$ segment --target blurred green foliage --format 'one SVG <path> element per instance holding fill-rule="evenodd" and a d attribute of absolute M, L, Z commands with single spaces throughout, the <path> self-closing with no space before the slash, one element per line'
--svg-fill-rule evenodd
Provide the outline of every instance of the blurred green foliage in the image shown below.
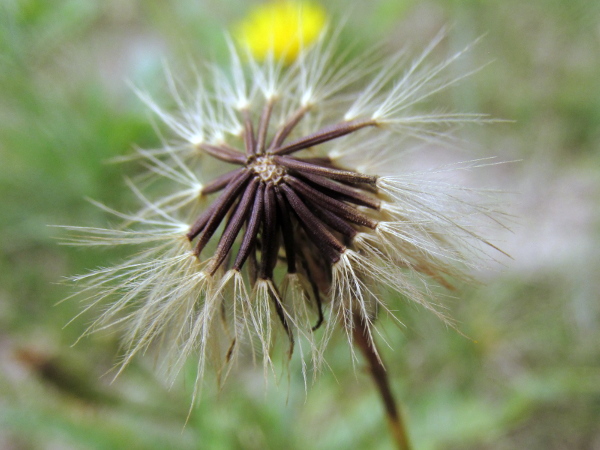
<path fill-rule="evenodd" d="M 83 199 L 89 197 L 126 209 L 133 204 L 121 178 L 139 169 L 107 162 L 116 156 L 128 154 L 133 144 L 151 148 L 160 144 L 147 113 L 126 82 L 145 87 L 167 103 L 161 66 L 225 59 L 223 31 L 250 6 L 233 1 L 108 0 L 103 2 L 68 0 L 7 0 L 0 7 L 0 445 L 8 449 L 68 448 L 84 449 L 149 448 L 274 449 L 391 448 L 380 404 L 365 372 L 352 369 L 346 346 L 333 344 L 327 357 L 332 367 L 306 392 L 295 360 L 290 377 L 263 389 L 261 370 L 250 368 L 232 378 L 221 393 L 210 383 L 185 428 L 194 370 L 169 390 L 153 372 L 151 355 L 139 358 L 112 384 L 110 372 L 118 352 L 118 335 L 95 335 L 71 346 L 95 314 L 89 312 L 62 329 L 83 307 L 74 300 L 53 306 L 71 293 L 59 279 L 116 260 L 118 254 L 60 247 L 55 239 L 61 233 L 49 224 L 103 225 L 110 219 Z M 383 349 L 396 392 L 405 406 L 409 431 L 417 449 L 600 449 L 600 360 L 599 249 L 600 147 L 600 54 L 599 3 L 585 0 L 521 1 L 454 0 L 345 2 L 332 0 L 326 3 L 334 15 L 348 17 L 347 39 L 370 45 L 384 40 L 392 50 L 406 42 L 425 43 L 443 24 L 451 24 L 447 47 L 457 49 L 485 34 L 470 56 L 473 67 L 494 62 L 449 92 L 457 110 L 482 112 L 516 121 L 473 131 L 482 156 L 498 155 L 502 160 L 521 159 L 521 163 L 502 166 L 492 176 L 501 188 L 521 193 L 513 197 L 514 211 L 520 217 L 513 234 L 503 237 L 515 260 L 496 273 L 486 274 L 487 284 L 459 292 L 449 307 L 468 339 L 408 305 L 398 311 L 407 327 L 401 330 L 384 321 L 385 334 L 395 349 Z"/>

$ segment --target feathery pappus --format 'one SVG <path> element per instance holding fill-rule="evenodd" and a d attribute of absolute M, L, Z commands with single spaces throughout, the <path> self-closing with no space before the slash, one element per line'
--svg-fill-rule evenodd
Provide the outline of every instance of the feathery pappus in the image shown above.
<path fill-rule="evenodd" d="M 393 314 L 398 296 L 417 303 L 447 321 L 437 305 L 431 285 L 449 286 L 453 279 L 464 279 L 487 243 L 471 226 L 473 219 L 494 215 L 490 207 L 464 199 L 465 188 L 436 180 L 427 173 L 405 173 L 396 156 L 420 142 L 435 143 L 444 139 L 445 129 L 456 124 L 486 121 L 481 115 L 421 111 L 424 101 L 464 77 L 448 77 L 448 67 L 461 57 L 462 52 L 434 65 L 428 62 L 444 34 L 440 35 L 413 61 L 404 52 L 383 58 L 372 54 L 354 58 L 338 50 L 336 33 L 325 32 L 314 42 L 301 48 L 293 61 L 270 54 L 262 61 L 230 42 L 229 67 L 212 66 L 192 90 L 182 88 L 169 73 L 168 79 L 178 112 L 163 111 L 146 93 L 139 94 L 172 133 L 161 149 L 137 151 L 150 171 L 140 184 L 128 183 L 143 205 L 137 213 L 127 214 L 99 205 L 124 220 L 123 226 L 115 229 L 68 227 L 75 234 L 68 242 L 78 245 L 131 245 L 137 248 L 126 261 L 73 278 L 81 294 L 89 299 L 88 309 L 106 303 L 105 310 L 89 331 L 121 326 L 125 331 L 124 365 L 155 342 L 167 356 L 166 367 L 175 375 L 191 355 L 198 359 L 198 386 L 209 362 L 224 377 L 243 351 L 252 354 L 269 372 L 276 343 L 288 353 L 301 352 L 304 372 L 309 361 L 318 369 L 323 363 L 323 350 L 337 327 L 352 341 L 354 325 L 359 321 L 372 341 L 378 314 Z"/>

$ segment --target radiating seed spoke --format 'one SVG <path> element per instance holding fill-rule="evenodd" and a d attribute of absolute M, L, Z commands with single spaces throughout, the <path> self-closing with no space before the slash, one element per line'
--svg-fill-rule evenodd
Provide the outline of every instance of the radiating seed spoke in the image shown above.
<path fill-rule="evenodd" d="M 206 195 L 217 192 L 223 189 L 239 174 L 246 169 L 244 168 L 239 168 L 224 174 L 216 178 L 202 188 L 201 193 L 204 195 Z"/>
<path fill-rule="evenodd" d="M 206 224 L 216 209 L 226 200 L 225 196 L 221 196 L 216 200 L 206 209 L 201 213 L 195 221 L 186 235 L 189 241 L 192 241 L 204 228 Z"/>
<path fill-rule="evenodd" d="M 241 190 L 248 181 L 251 175 L 249 172 L 246 172 L 241 175 L 239 181 L 232 186 L 231 193 L 225 201 L 217 208 L 215 210 L 205 226 L 199 237 L 196 246 L 195 253 L 198 257 L 211 238 Z"/>
<path fill-rule="evenodd" d="M 378 222 L 368 217 L 352 206 L 335 199 L 311 187 L 294 177 L 288 175 L 283 179 L 291 186 L 303 197 L 317 204 L 322 206 L 326 209 L 355 224 L 368 227 L 374 230 L 377 226 Z"/>
<path fill-rule="evenodd" d="M 358 232 L 348 222 L 337 215 L 305 199 L 306 203 L 319 219 L 320 219 L 328 226 L 332 229 L 338 232 L 349 239 L 353 239 Z"/>
<path fill-rule="evenodd" d="M 274 305 L 279 319 L 288 337 L 289 343 L 289 347 L 288 354 L 290 358 L 293 353 L 294 345 L 294 337 L 291 329 L 288 323 L 283 306 L 280 301 L 280 296 L 278 292 L 276 296 L 273 292 L 269 291 L 269 295 Z M 272 284 L 273 289 L 276 289 L 274 285 Z"/>
<path fill-rule="evenodd" d="M 261 252 L 261 261 L 259 273 L 260 278 L 268 279 L 272 277 L 272 270 L 276 261 L 279 244 L 276 234 L 277 230 L 277 208 L 273 184 L 267 184 L 264 192 L 263 209 L 263 231 L 261 241 L 262 245 Z"/>
<path fill-rule="evenodd" d="M 305 157 L 301 158 L 297 158 L 305 162 L 330 168 L 336 169 L 336 168 L 331 158 L 327 157 Z"/>
<path fill-rule="evenodd" d="M 272 141 L 269 147 L 269 152 L 271 152 L 280 146 L 308 111 L 309 107 L 306 106 L 299 108 L 277 132 Z"/>
<path fill-rule="evenodd" d="M 287 266 L 287 273 L 296 273 L 296 264 L 295 247 L 293 225 L 291 221 L 290 210 L 286 201 L 279 187 L 275 185 L 275 192 L 278 206 L 280 211 L 282 236 L 286 254 Z"/>
<path fill-rule="evenodd" d="M 319 288 L 317 284 L 315 274 L 313 274 L 306 256 L 305 251 L 302 246 L 298 246 L 298 251 L 302 267 L 311 286 L 313 294 L 318 311 L 318 317 L 317 321 L 313 327 L 312 326 L 312 331 L 316 331 L 320 327 L 324 321 L 324 316 L 322 306 L 322 301 L 320 295 Z"/>
<path fill-rule="evenodd" d="M 375 184 L 377 180 L 377 177 L 365 174 L 349 171 L 325 167 L 315 164 L 308 163 L 302 160 L 288 157 L 275 156 L 272 158 L 274 163 L 279 164 L 288 168 L 302 173 L 315 174 L 327 177 L 332 179 L 351 182 L 352 183 L 360 183 Z"/>
<path fill-rule="evenodd" d="M 355 204 L 368 207 L 372 209 L 379 210 L 381 204 L 380 200 L 362 192 L 357 189 L 341 184 L 322 176 L 306 173 L 304 173 L 300 176 L 313 183 L 337 193 L 340 194 L 348 201 Z"/>
<path fill-rule="evenodd" d="M 234 149 L 225 146 L 213 145 L 204 143 L 199 146 L 201 150 L 217 159 L 230 163 L 235 164 L 241 165 L 245 165 L 247 161 L 247 156 L 240 152 Z"/>
<path fill-rule="evenodd" d="M 254 248 L 257 236 L 262 219 L 263 212 L 262 211 L 263 207 L 264 185 L 262 182 L 256 191 L 255 196 L 254 203 L 251 210 L 247 226 L 242 241 L 241 245 L 233 265 L 234 269 L 239 271 L 241 269 L 249 255 L 254 252 Z"/>
<path fill-rule="evenodd" d="M 212 276 L 224 261 L 240 231 L 251 207 L 253 203 L 255 194 L 258 187 L 259 182 L 255 177 L 246 188 L 244 193 L 240 201 L 219 242 L 210 271 Z"/>
<path fill-rule="evenodd" d="M 254 155 L 255 152 L 256 140 L 254 133 L 253 125 L 250 114 L 249 110 L 247 109 L 243 110 L 244 123 L 244 142 L 246 153 L 249 156 Z"/>
<path fill-rule="evenodd" d="M 294 191 L 288 186 L 282 183 L 281 188 L 290 205 L 295 212 L 307 234 L 315 244 L 320 251 L 325 255 L 332 264 L 339 261 L 339 255 L 345 251 L 345 246 L 336 239 L 326 228 L 322 223 L 306 206 Z"/>
<path fill-rule="evenodd" d="M 260 155 L 264 153 L 265 147 L 266 137 L 273 108 L 274 104 L 274 101 L 269 101 L 265 106 L 262 113 L 260 120 L 257 140 L 255 148 L 255 153 Z"/>
<path fill-rule="evenodd" d="M 275 155 L 287 155 L 346 135 L 365 127 L 376 126 L 376 122 L 369 120 L 356 120 L 354 121 L 348 121 L 325 127 L 313 134 L 296 140 L 288 144 L 271 151 Z"/>
<path fill-rule="evenodd" d="M 236 196 L 239 190 L 251 175 L 251 172 L 243 168 L 230 182 L 226 189 L 221 194 L 213 203 L 213 204 L 198 217 L 190 229 L 186 236 L 191 241 L 197 237 L 205 228 L 209 221 L 216 212 L 224 209 L 223 215 L 224 215 Z"/>

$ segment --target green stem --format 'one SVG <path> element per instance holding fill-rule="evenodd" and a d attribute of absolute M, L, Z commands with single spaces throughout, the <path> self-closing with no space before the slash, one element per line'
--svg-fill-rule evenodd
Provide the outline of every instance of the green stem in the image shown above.
<path fill-rule="evenodd" d="M 409 450 L 411 449 L 402 416 L 392 392 L 387 373 L 378 353 L 374 343 L 370 337 L 365 322 L 355 315 L 354 320 L 353 335 L 355 344 L 360 350 L 368 364 L 371 375 L 377 388 L 383 402 L 390 430 L 397 446 L 398 450 Z"/>

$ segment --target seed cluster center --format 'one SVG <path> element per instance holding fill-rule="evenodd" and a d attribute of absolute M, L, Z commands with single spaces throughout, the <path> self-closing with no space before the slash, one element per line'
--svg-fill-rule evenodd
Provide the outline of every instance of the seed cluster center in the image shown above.
<path fill-rule="evenodd" d="M 275 163 L 271 156 L 259 156 L 249 166 L 260 179 L 265 182 L 270 182 L 276 185 L 283 181 L 283 178 L 287 171 L 284 167 Z"/>
<path fill-rule="evenodd" d="M 248 277 L 263 280 L 272 280 L 274 270 L 284 249 L 289 274 L 296 274 L 299 267 L 319 279 L 327 280 L 332 267 L 346 251 L 346 247 L 363 227 L 375 229 L 379 223 L 359 206 L 379 211 L 380 202 L 372 191 L 377 177 L 339 168 L 328 157 L 292 156 L 296 153 L 374 125 L 374 121 L 345 121 L 324 127 L 311 134 L 286 142 L 287 138 L 308 110 L 303 108 L 294 113 L 269 137 L 269 125 L 273 104 L 267 104 L 255 128 L 249 116 L 245 118 L 243 134 L 245 153 L 225 144 L 203 144 L 200 149 L 215 158 L 241 167 L 222 175 L 203 187 L 202 194 L 221 193 L 197 218 L 186 235 L 190 242 L 196 241 L 194 252 L 197 258 L 224 222 L 223 231 L 206 270 L 211 277 L 222 267 L 226 270 L 240 271 L 250 258 Z M 228 258 L 237 239 L 240 244 L 235 258 Z M 316 267 L 310 267 L 313 261 L 324 261 Z M 316 252 L 314 259 L 310 252 Z"/>

